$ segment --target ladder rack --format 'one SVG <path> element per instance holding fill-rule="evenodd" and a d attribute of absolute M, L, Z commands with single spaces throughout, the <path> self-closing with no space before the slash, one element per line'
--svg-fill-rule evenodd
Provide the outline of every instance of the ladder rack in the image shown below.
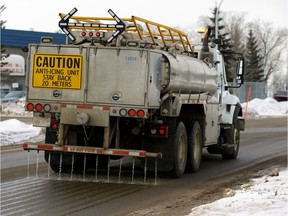
<path fill-rule="evenodd" d="M 142 40 L 149 40 L 155 45 L 162 43 L 164 47 L 168 48 L 173 46 L 178 50 L 180 45 L 186 53 L 194 53 L 193 47 L 189 41 L 187 34 L 186 34 L 179 30 L 174 28 L 151 21 L 135 16 L 130 17 L 132 18 L 120 18 L 126 25 L 125 32 L 131 33 L 132 35 L 136 35 Z M 117 31 L 117 27 L 111 27 L 114 22 L 115 24 L 115 19 L 111 17 L 92 17 L 74 16 L 69 17 L 69 22 L 80 24 L 85 24 L 85 26 L 68 26 L 67 29 L 72 30 L 80 30 L 113 31 Z M 58 15 L 63 19 L 68 15 L 61 13 Z M 110 27 L 105 27 L 107 22 L 111 23 Z M 98 27 L 97 25 L 103 24 L 105 23 L 104 27 Z M 90 26 L 95 25 L 92 27 Z"/>

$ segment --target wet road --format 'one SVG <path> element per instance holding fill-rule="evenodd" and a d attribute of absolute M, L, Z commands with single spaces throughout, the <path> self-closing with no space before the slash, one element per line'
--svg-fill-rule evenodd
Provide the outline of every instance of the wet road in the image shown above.
<path fill-rule="evenodd" d="M 194 185 L 214 177 L 234 172 L 275 157 L 281 155 L 287 154 L 287 118 L 270 119 L 247 121 L 246 127 L 246 131 L 241 134 L 241 145 L 238 159 L 232 161 L 222 160 L 220 156 L 214 155 L 204 154 L 204 159 L 200 171 L 195 174 L 186 174 L 180 179 L 173 179 L 169 177 L 158 173 L 157 181 L 155 185 L 154 173 L 148 173 L 147 180 L 144 185 L 143 172 L 138 168 L 138 164 L 135 165 L 135 172 L 132 176 L 131 161 L 124 163 L 119 185 L 119 171 L 117 162 L 112 166 L 108 177 L 106 169 L 98 173 L 96 178 L 94 173 L 87 173 L 73 174 L 71 179 L 71 174 L 55 173 L 49 171 L 47 164 L 43 163 L 39 163 L 36 167 L 37 153 L 30 152 L 30 161 L 29 172 L 27 172 L 27 156 L 21 151 L 17 152 L 5 151 L 1 153 L 2 158 L 1 173 L 1 215 L 104 215 L 117 215 L 124 214 L 135 211 L 144 206 L 152 205 L 162 198 L 173 199 L 173 193 L 183 190 L 192 190 Z M 12 165 L 11 160 L 20 162 Z M 38 155 L 38 161 L 43 157 Z M 27 179 L 27 173 L 30 175 Z"/>

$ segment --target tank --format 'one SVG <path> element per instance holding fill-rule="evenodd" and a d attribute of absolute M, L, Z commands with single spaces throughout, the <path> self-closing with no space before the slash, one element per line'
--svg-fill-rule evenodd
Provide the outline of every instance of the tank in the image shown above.
<path fill-rule="evenodd" d="M 218 75 L 216 67 L 201 60 L 189 56 L 181 55 L 180 54 L 175 56 L 170 54 L 163 55 L 164 69 L 162 67 L 162 74 L 164 71 L 164 80 L 166 80 L 162 86 L 163 87 L 162 92 L 181 93 L 191 94 L 196 93 L 208 93 L 212 95 L 216 92 L 217 88 L 217 79 Z"/>

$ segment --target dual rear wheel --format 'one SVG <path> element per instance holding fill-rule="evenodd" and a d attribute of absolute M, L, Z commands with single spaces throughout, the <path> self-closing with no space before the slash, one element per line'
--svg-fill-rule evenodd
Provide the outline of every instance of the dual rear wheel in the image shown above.
<path fill-rule="evenodd" d="M 172 171 L 172 176 L 179 178 L 184 174 L 185 170 L 188 172 L 196 172 L 199 170 L 202 158 L 202 135 L 201 128 L 197 120 L 189 124 L 186 130 L 184 123 L 180 121 L 177 125 L 175 134 L 174 139 L 172 139 L 174 150 L 174 167 Z"/>

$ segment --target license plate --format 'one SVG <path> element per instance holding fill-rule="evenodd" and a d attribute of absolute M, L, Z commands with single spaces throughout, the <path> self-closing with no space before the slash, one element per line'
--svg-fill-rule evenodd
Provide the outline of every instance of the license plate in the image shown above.
<path fill-rule="evenodd" d="M 43 88 L 66 89 L 81 89 L 82 72 L 83 64 L 83 55 L 73 55 L 53 54 L 49 54 L 35 53 L 33 61 L 33 75 L 32 86 L 38 88 Z"/>

